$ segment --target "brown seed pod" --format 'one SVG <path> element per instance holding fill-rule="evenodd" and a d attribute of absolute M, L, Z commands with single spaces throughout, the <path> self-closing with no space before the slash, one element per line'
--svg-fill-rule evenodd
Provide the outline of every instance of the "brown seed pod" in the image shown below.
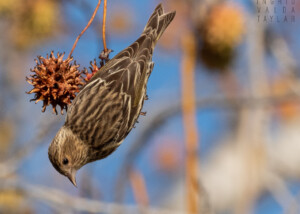
<path fill-rule="evenodd" d="M 84 79 L 85 82 L 88 82 L 103 66 L 110 60 L 109 57 L 110 53 L 114 51 L 110 49 L 106 50 L 106 51 L 104 50 L 102 51 L 99 56 L 100 62 L 98 66 L 95 58 L 93 62 L 92 60 L 90 63 L 91 66 L 89 68 L 91 72 L 90 74 L 86 68 L 85 68 L 83 72 L 86 76 Z"/>
<path fill-rule="evenodd" d="M 35 60 L 36 66 L 30 71 L 34 73 L 30 77 L 26 77 L 27 82 L 35 87 L 30 91 L 26 93 L 30 94 L 35 93 L 35 98 L 29 101 L 34 101 L 36 103 L 43 100 L 43 105 L 42 112 L 45 111 L 47 106 L 51 104 L 53 108 L 53 112 L 57 114 L 56 106 L 59 105 L 61 109 L 61 114 L 63 114 L 63 110 L 66 109 L 66 112 L 68 106 L 75 97 L 77 92 L 79 92 L 80 88 L 85 84 L 82 77 L 82 72 L 78 70 L 79 65 L 76 64 L 76 60 L 72 65 L 73 58 L 68 58 L 65 60 L 63 60 L 64 54 L 57 53 L 57 59 L 54 55 L 52 50 L 50 55 L 45 58 L 38 55 L 38 60 Z"/>
<path fill-rule="evenodd" d="M 88 82 L 99 69 L 100 71 L 101 66 L 98 66 L 95 59 L 94 59 L 93 63 L 91 60 L 90 64 L 91 66 L 89 68 L 91 72 L 90 74 L 86 68 L 85 68 L 83 72 L 86 76 L 84 79 L 85 82 Z"/>
<path fill-rule="evenodd" d="M 242 41 L 245 29 L 244 28 L 244 17 L 243 12 L 238 6 L 231 3 L 221 3 L 212 7 L 203 22 L 199 23 L 198 27 L 199 31 L 202 41 L 199 47 L 199 55 L 203 63 L 207 67 L 212 71 L 218 72 L 227 70 L 227 69 L 233 61 L 235 54 L 235 49 L 240 43 Z"/>
<path fill-rule="evenodd" d="M 218 4 L 212 8 L 205 21 L 204 20 L 204 25 L 201 32 L 206 43 L 210 45 L 215 46 L 236 47 L 241 41 L 243 37 L 245 29 L 245 22 L 243 12 L 238 6 L 231 3 L 222 3 Z"/>

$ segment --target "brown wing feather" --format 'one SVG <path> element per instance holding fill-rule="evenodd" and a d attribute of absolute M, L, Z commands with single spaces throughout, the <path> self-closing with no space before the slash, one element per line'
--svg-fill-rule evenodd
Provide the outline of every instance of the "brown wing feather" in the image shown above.
<path fill-rule="evenodd" d="M 68 127 L 85 142 L 95 147 L 106 148 L 111 148 L 110 150 L 106 149 L 105 154 L 108 154 L 115 149 L 131 130 L 138 117 L 143 105 L 147 82 L 153 68 L 152 55 L 155 44 L 166 28 L 175 16 L 175 12 L 164 14 L 161 4 L 156 7 L 154 12 L 151 16 L 141 36 L 131 45 L 119 53 L 97 72 L 86 86 L 82 89 L 74 100 L 68 112 L 65 125 Z"/>
<path fill-rule="evenodd" d="M 95 147 L 104 146 L 109 143 L 118 142 L 120 134 L 119 132 L 127 115 L 130 110 L 128 110 L 128 95 L 114 92 L 110 90 L 105 82 L 99 79 L 92 82 L 79 93 L 73 102 L 68 112 L 65 124 L 65 126 L 69 128 L 82 139 L 86 143 Z"/>

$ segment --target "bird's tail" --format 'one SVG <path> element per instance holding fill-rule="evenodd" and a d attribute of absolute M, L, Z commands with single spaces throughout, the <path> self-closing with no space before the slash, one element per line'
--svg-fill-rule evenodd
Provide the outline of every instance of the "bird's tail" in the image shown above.
<path fill-rule="evenodd" d="M 143 32 L 143 34 L 152 34 L 154 38 L 153 38 L 155 42 L 156 43 L 163 33 L 168 26 L 174 18 L 176 13 L 175 11 L 167 13 L 164 13 L 164 11 L 161 3 L 155 9 L 153 13 L 149 19 L 145 28 Z"/>

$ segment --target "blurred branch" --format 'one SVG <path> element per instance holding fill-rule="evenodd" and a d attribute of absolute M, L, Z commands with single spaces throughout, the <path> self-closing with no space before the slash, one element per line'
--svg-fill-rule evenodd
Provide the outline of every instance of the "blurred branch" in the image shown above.
<path fill-rule="evenodd" d="M 124 205 L 113 203 L 108 203 L 77 197 L 72 196 L 60 190 L 43 186 L 38 185 L 34 185 L 26 183 L 22 180 L 16 179 L 0 179 L 0 189 L 12 189 L 20 191 L 28 197 L 45 203 L 56 209 L 64 207 L 68 208 L 74 211 L 84 211 L 92 213 L 111 213 L 112 210 L 122 210 L 122 213 L 131 213 L 129 214 L 139 213 L 138 210 L 139 210 L 137 206 L 129 205 Z M 150 214 L 183 214 L 183 212 L 179 212 L 174 210 L 169 210 L 153 208 L 141 208 L 145 211 Z"/>
<path fill-rule="evenodd" d="M 159 106 L 164 106 L 152 118 L 148 117 L 148 121 L 145 121 L 145 125 L 134 142 L 133 142 L 125 159 L 119 175 L 116 186 L 116 200 L 119 201 L 123 198 L 125 187 L 130 170 L 135 160 L 142 151 L 148 144 L 150 139 L 156 131 L 160 129 L 169 119 L 181 113 L 181 101 L 174 101 L 174 102 Z M 272 95 L 261 97 L 255 97 L 247 95 L 238 95 L 233 97 L 213 96 L 215 97 L 203 98 L 199 99 L 195 102 L 198 110 L 208 108 L 222 108 L 231 110 L 235 108 L 264 108 L 265 106 L 276 105 L 291 99 L 300 99 L 300 91 L 296 93 L 293 92 L 281 95 Z"/>
<path fill-rule="evenodd" d="M 291 83 L 289 86 L 291 90 L 299 90 L 300 87 L 299 82 L 297 77 L 299 76 L 299 67 L 295 58 L 292 53 L 289 49 L 289 47 L 286 41 L 280 36 L 274 36 L 269 45 L 271 50 L 279 65 L 279 68 L 283 71 L 283 75 L 286 75 L 289 79 Z"/>
<path fill-rule="evenodd" d="M 196 60 L 196 49 L 195 51 L 196 42 L 194 37 L 192 33 L 186 33 L 182 38 L 182 45 L 183 55 L 181 69 L 182 91 L 182 109 L 183 123 L 185 135 L 186 161 L 185 160 L 186 174 L 186 206 L 188 213 L 198 213 L 199 208 L 198 197 L 199 192 L 198 181 L 199 172 L 198 159 L 198 137 L 196 121 L 195 93 L 194 76 Z"/>
<path fill-rule="evenodd" d="M 23 159 L 27 157 L 29 155 L 39 146 L 40 146 L 42 141 L 52 132 L 54 127 L 58 124 L 58 120 L 50 120 L 49 122 L 48 120 L 46 127 L 42 127 L 39 132 L 34 138 L 27 142 L 26 142 L 22 148 L 18 148 L 17 152 L 10 158 L 0 163 L 0 178 L 8 175 L 16 171 L 20 165 Z"/>
<path fill-rule="evenodd" d="M 248 27 L 248 31 L 246 35 L 248 72 L 249 90 L 249 95 L 257 98 L 264 97 L 270 94 L 269 87 L 268 77 L 264 59 L 265 55 L 265 23 L 258 23 L 252 16 L 248 16 L 246 20 L 246 24 Z M 265 105 L 260 108 L 247 108 L 243 107 L 240 115 L 238 128 L 235 140 L 240 147 L 245 147 L 245 149 L 256 151 L 263 151 L 266 136 L 265 134 L 268 127 L 270 116 L 270 111 L 267 110 L 268 105 Z M 234 208 L 234 213 L 251 213 L 254 204 L 258 193 L 257 188 L 260 182 L 260 177 L 258 172 L 261 170 L 262 164 L 255 163 L 258 158 L 250 161 L 247 170 L 249 173 L 245 180 L 247 181 L 248 185 L 241 189 L 241 196 L 238 200 Z M 263 153 L 261 157 L 265 157 Z"/>
<path fill-rule="evenodd" d="M 283 70 L 289 74 L 293 77 L 295 76 L 295 72 L 298 70 L 298 66 L 296 61 L 293 55 L 289 49 L 288 45 L 285 40 L 281 37 L 279 36 L 275 36 L 271 41 L 270 46 L 271 50 L 273 53 L 282 70 Z"/>
<path fill-rule="evenodd" d="M 275 174 L 269 174 L 268 176 L 268 180 L 265 184 L 269 192 L 270 192 L 283 208 L 283 213 L 290 214 L 294 214 L 299 213 L 300 209 L 298 202 L 297 204 L 297 199 L 291 194 L 288 188 L 283 179 Z"/>
<path fill-rule="evenodd" d="M 144 177 L 143 176 L 139 171 L 132 169 L 129 175 L 132 188 L 133 189 L 134 197 L 136 201 L 141 207 L 145 207 L 149 206 L 149 200 L 147 192 L 147 190 Z"/>

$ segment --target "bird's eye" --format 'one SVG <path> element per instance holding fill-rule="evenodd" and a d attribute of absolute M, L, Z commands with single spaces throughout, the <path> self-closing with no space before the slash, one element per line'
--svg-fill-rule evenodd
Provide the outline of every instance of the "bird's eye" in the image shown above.
<path fill-rule="evenodd" d="M 67 165 L 69 161 L 67 160 L 69 159 L 65 158 L 63 160 L 63 164 L 66 165 Z"/>

